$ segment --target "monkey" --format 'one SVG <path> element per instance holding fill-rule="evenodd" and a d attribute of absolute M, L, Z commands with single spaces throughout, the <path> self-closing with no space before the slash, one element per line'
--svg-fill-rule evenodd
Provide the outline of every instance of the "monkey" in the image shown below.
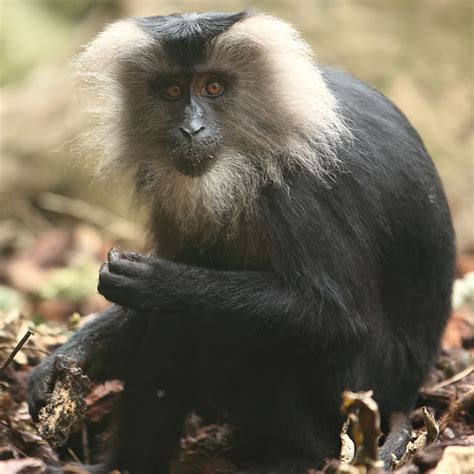
<path fill-rule="evenodd" d="M 99 98 L 87 146 L 100 150 L 99 174 L 132 171 L 135 195 L 149 210 L 150 251 L 148 255 L 112 249 L 100 270 L 98 291 L 114 304 L 32 371 L 29 381 L 29 407 L 33 419 L 47 400 L 55 380 L 54 361 L 58 354 L 69 356 L 96 382 L 118 377 L 126 382 L 117 417 L 117 436 L 102 472 L 116 468 L 134 473 L 167 473 L 178 446 L 186 416 L 195 411 L 207 421 L 224 422 L 233 428 L 230 459 L 241 473 L 301 474 L 339 455 L 342 390 L 373 390 L 385 433 L 393 422 L 400 431 L 390 433 L 380 452 L 388 470 L 392 454 L 402 455 L 408 432 L 406 417 L 415 405 L 418 391 L 435 358 L 449 312 L 455 253 L 455 240 L 448 205 L 440 179 L 418 133 L 393 103 L 375 89 L 343 71 L 316 63 L 312 50 L 292 26 L 281 20 L 253 10 L 237 13 L 197 13 L 124 19 L 111 24 L 86 47 L 77 60 L 77 71 Z"/>

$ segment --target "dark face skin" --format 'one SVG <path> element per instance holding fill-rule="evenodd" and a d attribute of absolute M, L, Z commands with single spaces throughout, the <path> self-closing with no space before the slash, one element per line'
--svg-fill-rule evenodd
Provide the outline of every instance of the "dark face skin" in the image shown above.
<path fill-rule="evenodd" d="M 152 87 L 154 96 L 161 102 L 161 107 L 170 120 L 169 135 L 169 156 L 179 171 L 189 176 L 200 176 L 211 166 L 223 142 L 222 132 L 218 120 L 218 113 L 225 95 L 229 86 L 229 80 L 221 74 L 205 72 L 201 73 L 186 74 L 182 73 L 162 76 L 153 82 Z"/>

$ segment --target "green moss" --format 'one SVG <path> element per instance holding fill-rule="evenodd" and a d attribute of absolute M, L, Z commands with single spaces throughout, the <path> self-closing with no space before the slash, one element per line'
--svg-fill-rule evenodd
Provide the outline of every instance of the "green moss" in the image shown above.
<path fill-rule="evenodd" d="M 51 276 L 39 290 L 37 296 L 43 299 L 62 299 L 74 302 L 80 302 L 86 297 L 92 295 L 96 291 L 98 275 L 98 269 L 97 262 L 88 262 L 83 264 L 60 269 L 54 271 Z"/>

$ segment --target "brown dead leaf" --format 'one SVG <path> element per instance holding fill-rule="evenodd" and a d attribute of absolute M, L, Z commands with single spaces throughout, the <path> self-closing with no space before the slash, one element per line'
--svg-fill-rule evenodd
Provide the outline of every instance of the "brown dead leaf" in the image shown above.
<path fill-rule="evenodd" d="M 474 446 L 448 446 L 444 451 L 442 457 L 437 466 L 432 472 L 432 474 L 444 474 L 449 473 L 470 474 L 474 473 Z"/>
<path fill-rule="evenodd" d="M 87 407 L 87 411 L 86 415 L 89 422 L 100 422 L 107 415 L 111 412 L 113 407 L 116 402 L 119 395 L 123 390 L 123 383 L 117 380 L 112 380 L 100 385 L 96 385 L 85 398 L 85 400 Z"/>

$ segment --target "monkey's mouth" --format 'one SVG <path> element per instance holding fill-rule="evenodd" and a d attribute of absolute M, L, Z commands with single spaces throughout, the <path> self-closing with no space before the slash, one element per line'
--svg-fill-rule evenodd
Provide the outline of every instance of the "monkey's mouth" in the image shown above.
<path fill-rule="evenodd" d="M 211 164 L 207 162 L 197 162 L 186 160 L 176 160 L 174 162 L 178 170 L 183 174 L 187 176 L 194 177 L 198 177 L 203 175 L 210 168 Z"/>
<path fill-rule="evenodd" d="M 212 166 L 215 159 L 215 153 L 203 153 L 193 149 L 189 149 L 184 152 L 179 153 L 175 151 L 176 152 L 170 154 L 170 158 L 176 168 L 184 175 L 192 177 L 198 177 L 204 175 Z"/>

